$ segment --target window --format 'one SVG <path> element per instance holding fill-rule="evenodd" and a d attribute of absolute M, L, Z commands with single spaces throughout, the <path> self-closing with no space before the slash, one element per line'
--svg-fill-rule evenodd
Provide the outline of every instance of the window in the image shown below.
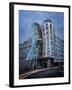
<path fill-rule="evenodd" d="M 48 29 L 48 26 L 46 26 L 46 29 Z"/>
<path fill-rule="evenodd" d="M 50 30 L 50 34 L 52 34 L 52 30 Z"/>
<path fill-rule="evenodd" d="M 52 24 L 50 24 L 50 29 L 52 29 Z"/>
<path fill-rule="evenodd" d="M 48 23 L 44 24 L 47 26 L 45 27 L 48 27 Z"/>
<path fill-rule="evenodd" d="M 43 43 L 43 46 L 45 46 L 45 43 Z"/>
<path fill-rule="evenodd" d="M 47 41 L 51 40 L 50 39 L 47 35 Z"/>
<path fill-rule="evenodd" d="M 43 27 L 43 31 L 44 33 L 44 29 Z"/>
<path fill-rule="evenodd" d="M 45 47 L 43 47 L 44 52 L 45 51 Z"/>
<path fill-rule="evenodd" d="M 48 32 L 45 33 L 48 34 Z"/>
<path fill-rule="evenodd" d="M 45 39 L 43 39 L 43 42 L 45 42 Z"/>
<path fill-rule="evenodd" d="M 47 54 L 50 54 L 50 51 L 48 49 Z"/>
<path fill-rule="evenodd" d="M 45 55 L 45 52 L 43 52 L 43 55 Z"/>
<path fill-rule="evenodd" d="M 46 53 L 49 54 L 49 52 Z"/>
<path fill-rule="evenodd" d="M 45 32 L 43 34 L 45 37 Z"/>

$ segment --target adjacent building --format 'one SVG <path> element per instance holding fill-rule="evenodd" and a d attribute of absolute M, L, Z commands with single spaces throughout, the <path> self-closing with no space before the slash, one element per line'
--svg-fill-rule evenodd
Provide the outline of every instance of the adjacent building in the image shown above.
<path fill-rule="evenodd" d="M 26 62 L 27 64 L 26 57 L 27 57 L 30 50 L 32 46 L 32 39 L 30 37 L 29 39 L 25 41 L 21 44 L 19 44 L 19 69 L 20 73 L 25 71 L 26 67 L 27 69 L 27 65 Z"/>

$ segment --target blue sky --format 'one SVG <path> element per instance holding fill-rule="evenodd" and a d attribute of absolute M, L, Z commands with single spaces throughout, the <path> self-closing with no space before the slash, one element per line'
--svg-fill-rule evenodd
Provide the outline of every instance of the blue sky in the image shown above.
<path fill-rule="evenodd" d="M 19 13 L 19 42 L 22 43 L 23 43 L 23 41 L 27 40 L 27 39 L 32 37 L 32 26 L 31 28 L 32 23 L 39 22 L 37 23 L 41 24 L 45 21 L 43 20 L 49 19 L 53 21 L 51 22 L 53 22 L 55 26 L 55 30 L 58 36 L 62 39 L 64 38 L 64 13 L 62 12 L 52 12 L 38 11 L 32 11 L 20 10 Z"/>

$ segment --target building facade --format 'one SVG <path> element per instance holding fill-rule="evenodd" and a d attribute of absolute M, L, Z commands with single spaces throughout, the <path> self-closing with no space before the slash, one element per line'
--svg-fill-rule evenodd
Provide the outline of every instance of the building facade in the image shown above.
<path fill-rule="evenodd" d="M 27 63 L 26 59 L 30 50 L 32 46 L 32 39 L 30 37 L 29 39 L 25 41 L 21 44 L 19 44 L 19 70 L 20 72 L 19 73 L 26 71 L 24 70 L 27 69 L 27 65 L 28 61 Z"/>
<path fill-rule="evenodd" d="M 57 36 L 55 36 L 55 56 L 54 54 L 55 58 L 54 61 L 57 62 L 64 62 L 64 41 L 62 40 Z"/>
<path fill-rule="evenodd" d="M 44 21 L 42 26 L 42 30 L 43 42 L 43 57 L 47 57 L 47 62 L 46 62 L 47 64 L 48 62 L 47 67 L 51 67 L 54 63 L 59 63 L 59 64 L 64 62 L 64 41 L 60 39 L 61 38 L 57 36 L 55 31 L 55 27 L 52 21 L 48 19 Z M 52 65 L 51 66 L 51 64 L 52 64 Z"/>
<path fill-rule="evenodd" d="M 42 33 L 40 25 L 37 23 L 33 23 L 32 26 L 32 38 L 33 36 L 32 41 L 32 45 L 30 53 L 27 57 L 29 57 L 26 59 L 30 60 L 28 59 L 33 59 L 37 58 L 37 59 L 41 57 L 42 57 Z"/>
<path fill-rule="evenodd" d="M 54 50 L 55 42 L 54 44 L 55 40 L 55 32 L 53 22 L 52 24 L 51 20 L 45 20 L 43 24 L 42 34 L 43 38 L 43 57 L 54 57 Z"/>

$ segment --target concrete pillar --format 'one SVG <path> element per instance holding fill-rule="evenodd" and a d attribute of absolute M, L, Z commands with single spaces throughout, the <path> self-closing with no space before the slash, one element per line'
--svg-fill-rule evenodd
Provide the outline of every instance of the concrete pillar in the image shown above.
<path fill-rule="evenodd" d="M 51 59 L 48 59 L 47 62 L 47 68 L 50 68 L 51 66 Z"/>

